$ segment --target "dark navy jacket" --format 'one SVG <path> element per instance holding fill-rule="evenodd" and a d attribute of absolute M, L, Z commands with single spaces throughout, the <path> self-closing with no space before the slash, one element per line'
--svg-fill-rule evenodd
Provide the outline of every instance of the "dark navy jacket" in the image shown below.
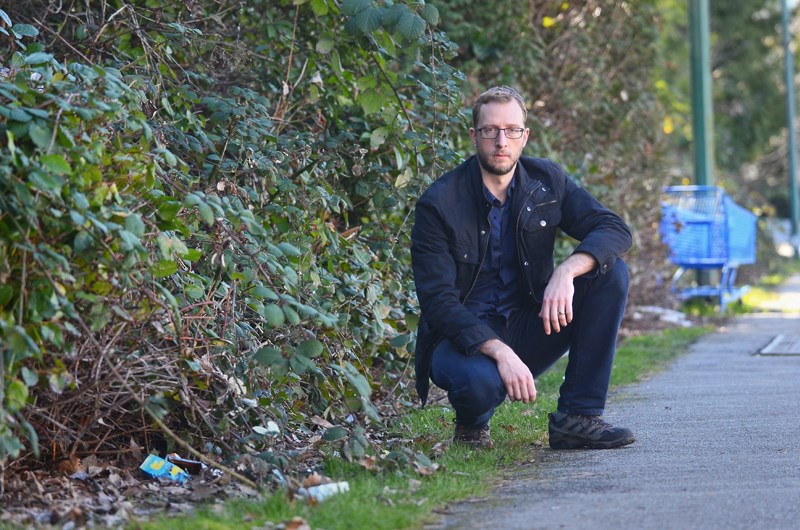
<path fill-rule="evenodd" d="M 421 313 L 415 355 L 416 387 L 423 404 L 427 399 L 431 358 L 436 345 L 445 337 L 465 352 L 472 345 L 498 337 L 490 327 L 466 308 L 463 303 L 474 285 L 487 249 L 490 230 L 488 216 L 491 206 L 484 197 L 478 159 L 472 156 L 453 170 L 443 175 L 426 190 L 416 204 L 416 218 L 412 233 L 412 265 Z M 545 287 L 554 269 L 554 246 L 558 228 L 580 242 L 574 251 L 591 254 L 599 264 L 594 274 L 606 273 L 632 244 L 631 233 L 622 219 L 569 179 L 559 165 L 546 159 L 521 157 L 516 170 L 517 183 L 512 201 L 512 221 L 516 227 L 516 238 L 525 302 L 531 307 L 540 306 Z"/>

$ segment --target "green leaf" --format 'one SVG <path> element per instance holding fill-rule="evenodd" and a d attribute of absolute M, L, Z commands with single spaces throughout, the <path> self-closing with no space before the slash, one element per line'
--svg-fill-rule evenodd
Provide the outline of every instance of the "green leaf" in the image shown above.
<path fill-rule="evenodd" d="M 335 44 L 333 39 L 326 36 L 321 38 L 317 43 L 315 48 L 318 53 L 322 54 L 326 54 L 330 53 L 333 49 Z"/>
<path fill-rule="evenodd" d="M 195 249 L 187 249 L 185 253 L 178 255 L 183 259 L 190 262 L 195 262 L 199 260 L 203 254 L 201 250 Z"/>
<path fill-rule="evenodd" d="M 345 362 L 344 369 L 341 370 L 360 396 L 367 399 L 371 393 L 371 388 L 367 379 L 349 362 Z"/>
<path fill-rule="evenodd" d="M 30 107 L 26 107 L 26 112 L 36 117 L 46 120 L 50 118 L 50 114 L 46 110 L 35 108 Z"/>
<path fill-rule="evenodd" d="M 360 91 L 364 91 L 375 88 L 377 85 L 377 81 L 374 75 L 366 75 L 361 77 L 357 81 L 357 85 Z"/>
<path fill-rule="evenodd" d="M 273 244 L 267 241 L 265 245 L 270 254 L 274 256 L 280 257 L 284 255 L 283 251 L 276 245 Z"/>
<path fill-rule="evenodd" d="M 6 388 L 6 398 L 7 408 L 12 412 L 16 412 L 23 409 L 27 401 L 29 395 L 27 386 L 21 381 L 15 378 Z"/>
<path fill-rule="evenodd" d="M 304 356 L 295 354 L 290 358 L 289 363 L 291 370 L 297 374 L 300 375 L 308 371 L 314 370 L 317 367 L 314 361 Z"/>
<path fill-rule="evenodd" d="M 367 8 L 372 7 L 373 3 L 372 0 L 344 0 L 342 3 L 342 11 L 341 9 L 343 15 L 356 15 Z"/>
<path fill-rule="evenodd" d="M 39 380 L 39 376 L 38 373 L 26 367 L 22 367 L 21 372 L 22 377 L 27 387 L 31 387 L 37 385 Z"/>
<path fill-rule="evenodd" d="M 283 270 L 283 277 L 284 281 L 290 285 L 295 285 L 299 282 L 299 278 L 295 270 L 288 266 L 284 266 L 282 270 Z"/>
<path fill-rule="evenodd" d="M 0 9 L 0 20 L 2 20 L 9 27 L 13 26 L 12 25 L 12 21 L 4 10 Z"/>
<path fill-rule="evenodd" d="M 291 307 L 287 305 L 283 306 L 283 308 L 286 319 L 290 324 L 297 325 L 301 323 L 300 315 Z"/>
<path fill-rule="evenodd" d="M 438 25 L 440 18 L 438 9 L 434 5 L 430 4 L 426 4 L 423 8 L 421 12 L 421 16 L 426 22 L 432 26 Z"/>
<path fill-rule="evenodd" d="M 22 123 L 26 123 L 32 120 L 32 115 L 20 108 L 14 107 L 9 110 L 9 114 L 8 116 L 10 120 L 15 121 Z"/>
<path fill-rule="evenodd" d="M 7 343 L 10 347 L 12 351 L 18 359 L 22 359 L 38 355 L 40 349 L 27 333 L 23 327 L 17 325 L 9 329 L 9 330 L 6 336 Z"/>
<path fill-rule="evenodd" d="M 0 308 L 10 301 L 13 295 L 14 291 L 10 285 L 6 284 L 2 284 L 0 287 Z"/>
<path fill-rule="evenodd" d="M 424 20 L 419 16 L 409 11 L 403 13 L 398 22 L 398 30 L 402 37 L 409 41 L 415 41 L 424 33 L 426 25 Z"/>
<path fill-rule="evenodd" d="M 128 215 L 125 220 L 125 228 L 129 231 L 135 235 L 140 238 L 144 235 L 145 229 L 145 225 L 140 215 L 135 213 L 134 214 Z"/>
<path fill-rule="evenodd" d="M 253 288 L 253 295 L 259 298 L 275 301 L 279 300 L 278 295 L 271 289 L 262 285 L 258 285 Z"/>
<path fill-rule="evenodd" d="M 38 171 L 33 171 L 30 175 L 30 181 L 37 190 L 57 196 L 61 193 L 64 183 L 63 179 L 59 175 Z"/>
<path fill-rule="evenodd" d="M 365 454 L 365 448 L 353 438 L 352 438 L 346 442 L 347 447 L 349 448 L 352 459 L 360 460 L 364 458 Z"/>
<path fill-rule="evenodd" d="M 284 313 L 280 306 L 274 304 L 270 304 L 264 307 L 264 317 L 267 321 L 271 328 L 278 327 L 282 326 L 285 322 L 285 318 Z"/>
<path fill-rule="evenodd" d="M 363 91 L 359 96 L 359 101 L 365 113 L 370 114 L 378 113 L 382 108 L 384 101 L 384 97 L 379 91 L 374 90 Z"/>
<path fill-rule="evenodd" d="M 359 31 L 364 34 L 369 34 L 381 27 L 382 11 L 384 10 L 374 7 L 370 7 L 358 13 L 355 17 L 355 24 Z"/>
<path fill-rule="evenodd" d="M 173 200 L 167 200 L 160 203 L 157 208 L 159 217 L 165 221 L 172 221 L 177 215 L 180 211 L 182 207 L 181 203 L 177 201 Z"/>
<path fill-rule="evenodd" d="M 326 0 L 311 0 L 310 4 L 315 15 L 318 16 L 323 16 L 329 14 L 329 8 Z"/>
<path fill-rule="evenodd" d="M 195 300 L 202 299 L 205 295 L 205 291 L 201 286 L 194 284 L 190 284 L 185 288 L 185 292 L 188 297 Z"/>
<path fill-rule="evenodd" d="M 334 426 L 326 430 L 322 436 L 322 439 L 326 441 L 336 441 L 345 438 L 348 434 L 347 429 L 341 426 Z"/>
<path fill-rule="evenodd" d="M 371 132 L 370 138 L 370 146 L 373 148 L 377 148 L 385 143 L 390 131 L 385 127 L 380 127 Z"/>
<path fill-rule="evenodd" d="M 28 55 L 25 59 L 25 63 L 29 65 L 34 65 L 46 63 L 53 59 L 53 55 L 48 53 L 42 52 L 39 52 Z"/>
<path fill-rule="evenodd" d="M 51 172 L 58 175 L 72 175 L 72 169 L 68 162 L 60 155 L 56 154 L 49 154 L 41 157 L 41 161 L 44 167 L 48 169 Z"/>
<path fill-rule="evenodd" d="M 151 271 L 155 278 L 160 278 L 165 277 L 175 273 L 178 269 L 177 262 L 170 260 L 161 260 L 152 265 Z"/>
<path fill-rule="evenodd" d="M 194 193 L 189 193 L 184 199 L 184 205 L 188 207 L 195 206 L 203 203 L 201 197 Z"/>
<path fill-rule="evenodd" d="M 15 24 L 12 28 L 15 33 L 20 36 L 35 37 L 39 34 L 38 30 L 34 26 L 27 24 L 19 23 L 21 24 Z M 27 63 L 30 64 L 35 64 L 33 63 Z"/>
<path fill-rule="evenodd" d="M 308 358 L 316 358 L 323 352 L 324 348 L 323 344 L 319 340 L 315 339 L 312 339 L 301 342 L 296 348 L 296 353 L 300 355 L 304 356 Z"/>
<path fill-rule="evenodd" d="M 52 131 L 47 127 L 34 122 L 32 122 L 29 127 L 28 134 L 35 145 L 41 149 L 46 149 L 49 147 L 52 137 Z"/>
<path fill-rule="evenodd" d="M 412 336 L 409 332 L 404 334 L 398 335 L 390 340 L 390 345 L 396 348 L 400 348 L 403 347 L 410 342 Z"/>
<path fill-rule="evenodd" d="M 170 151 L 164 148 L 161 152 L 165 160 L 169 166 L 173 167 L 177 165 L 178 161 L 177 157 Z"/>
<path fill-rule="evenodd" d="M 137 250 L 142 248 L 141 242 L 139 238 L 130 232 L 126 230 L 119 230 L 119 236 L 122 243 L 121 246 L 122 250 L 129 251 Z"/>
<path fill-rule="evenodd" d="M 302 255 L 302 252 L 298 248 L 287 242 L 280 242 L 277 246 L 285 256 L 298 257 Z"/>
<path fill-rule="evenodd" d="M 403 172 L 399 173 L 395 181 L 395 187 L 399 189 L 404 187 L 412 181 L 413 177 L 413 173 L 410 167 L 406 167 Z"/>
<path fill-rule="evenodd" d="M 407 7 L 401 4 L 397 3 L 384 10 L 382 18 L 382 25 L 387 29 L 391 28 L 397 24 L 404 13 L 409 11 Z"/>
<path fill-rule="evenodd" d="M 272 366 L 284 362 L 285 360 L 282 355 L 281 350 L 273 347 L 261 347 L 253 356 L 254 360 L 265 366 Z"/>
<path fill-rule="evenodd" d="M 74 254 L 80 254 L 88 249 L 92 247 L 93 240 L 91 236 L 88 232 L 82 231 L 75 236 L 73 243 Z"/>
<path fill-rule="evenodd" d="M 201 219 L 205 224 L 209 226 L 214 226 L 215 220 L 213 209 L 206 203 L 201 202 L 197 206 L 199 215 Z"/>

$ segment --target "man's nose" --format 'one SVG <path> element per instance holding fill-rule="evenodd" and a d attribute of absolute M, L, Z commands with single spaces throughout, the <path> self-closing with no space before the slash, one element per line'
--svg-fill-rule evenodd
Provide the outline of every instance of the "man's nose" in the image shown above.
<path fill-rule="evenodd" d="M 508 143 L 506 135 L 504 130 L 500 129 L 498 133 L 496 140 L 496 145 L 500 146 L 504 146 Z"/>

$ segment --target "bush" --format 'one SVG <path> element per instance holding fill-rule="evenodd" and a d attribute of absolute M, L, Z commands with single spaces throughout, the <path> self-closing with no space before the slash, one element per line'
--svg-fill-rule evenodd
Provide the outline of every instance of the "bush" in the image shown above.
<path fill-rule="evenodd" d="M 409 204 L 420 187 L 456 156 L 446 142 L 450 127 L 458 123 L 458 73 L 446 64 L 452 45 L 433 30 L 435 11 L 416 4 L 379 8 L 367 2 L 316 1 L 305 3 L 195 4 L 190 14 L 182 6 L 153 8 L 149 2 L 120 4 L 115 13 L 89 9 L 82 19 L 51 11 L 38 30 L 32 16 L 40 2 L 31 2 L 14 13 L 24 23 L 5 21 L 11 66 L 0 83 L 3 142 L 0 169 L 0 272 L 7 281 L 0 291 L 4 364 L 1 459 L 18 458 L 25 447 L 47 446 L 49 459 L 137 445 L 152 447 L 165 429 L 210 455 L 284 449 L 279 431 L 309 438 L 320 425 L 336 424 L 325 439 L 344 442 L 345 456 L 361 455 L 369 445 L 359 424 L 379 422 L 371 376 L 383 367 L 405 364 L 413 348 L 415 320 L 405 314 L 414 304 L 407 255 Z M 68 45 L 44 48 L 35 37 L 47 28 L 69 38 Z M 179 21 L 187 17 L 199 21 L 193 27 Z"/>

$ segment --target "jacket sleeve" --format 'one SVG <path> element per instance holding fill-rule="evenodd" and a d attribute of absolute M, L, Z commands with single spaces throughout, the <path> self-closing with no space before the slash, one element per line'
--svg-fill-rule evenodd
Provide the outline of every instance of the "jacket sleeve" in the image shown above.
<path fill-rule="evenodd" d="M 412 265 L 417 293 L 422 315 L 427 321 L 432 332 L 448 339 L 468 355 L 477 353 L 476 345 L 493 338 L 499 338 L 491 328 L 467 309 L 460 299 L 460 293 L 457 284 L 457 266 L 450 249 L 448 234 L 444 221 L 432 201 L 423 195 L 416 205 L 416 216 L 411 236 Z M 459 280 L 471 281 L 471 278 Z"/>
<path fill-rule="evenodd" d="M 580 187 L 564 174 L 565 184 L 562 206 L 562 220 L 560 226 L 565 233 L 579 241 L 574 253 L 582 252 L 590 254 L 598 261 L 598 267 L 597 272 L 604 274 L 612 268 L 617 259 L 630 249 L 632 242 L 631 232 L 625 222 L 617 215 L 604 206 L 586 190 Z"/>

